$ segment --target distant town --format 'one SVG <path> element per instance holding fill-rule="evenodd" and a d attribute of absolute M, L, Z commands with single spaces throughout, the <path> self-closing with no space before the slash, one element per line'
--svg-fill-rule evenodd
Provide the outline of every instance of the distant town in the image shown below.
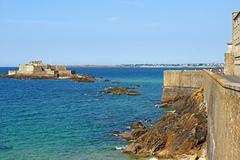
<path fill-rule="evenodd" d="M 129 64 L 111 65 L 70 65 L 66 67 L 81 67 L 86 68 L 84 67 L 101 68 L 110 68 L 114 67 L 119 68 L 222 68 L 224 67 L 224 63 L 191 63 L 187 64 Z"/>

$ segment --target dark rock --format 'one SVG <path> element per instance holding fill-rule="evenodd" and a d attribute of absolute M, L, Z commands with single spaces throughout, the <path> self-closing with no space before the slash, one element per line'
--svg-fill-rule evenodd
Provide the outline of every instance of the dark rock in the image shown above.
<path fill-rule="evenodd" d="M 10 75 L 2 74 L 1 76 L 0 74 L 0 78 L 5 78 L 18 79 L 22 80 L 29 79 L 56 79 L 59 78 L 51 75 L 39 75 L 35 74 L 31 75 L 21 75 L 23 74 Z"/>
<path fill-rule="evenodd" d="M 73 81 L 80 82 L 95 82 L 96 80 L 96 78 L 92 76 L 84 74 L 76 74 L 71 77 L 71 78 Z"/>
<path fill-rule="evenodd" d="M 134 86 L 138 88 L 143 87 L 143 85 L 136 85 Z"/>
<path fill-rule="evenodd" d="M 12 75 L 0 74 L 0 78 L 8 78 L 24 80 L 29 79 L 59 79 L 59 77 L 57 77 L 50 75 L 37 75 L 39 74 L 25 75 L 20 74 Z M 70 78 L 71 80 L 79 82 L 95 82 L 96 80 L 96 78 L 92 76 L 84 74 L 72 74 Z"/>
<path fill-rule="evenodd" d="M 0 74 L 0 78 L 8 78 L 8 75 L 4 74 Z"/>
<path fill-rule="evenodd" d="M 133 96 L 140 95 L 140 93 L 136 91 L 132 90 L 128 90 L 127 88 L 117 87 L 113 88 L 112 87 L 104 89 L 104 93 L 110 94 L 123 95 L 121 94 L 129 95 Z"/>
<path fill-rule="evenodd" d="M 110 82 L 110 80 L 109 79 L 106 79 L 102 80 L 102 82 Z"/>

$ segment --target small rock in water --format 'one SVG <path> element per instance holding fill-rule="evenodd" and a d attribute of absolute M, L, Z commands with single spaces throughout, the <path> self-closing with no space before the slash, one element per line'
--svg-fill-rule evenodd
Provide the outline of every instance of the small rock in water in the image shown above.
<path fill-rule="evenodd" d="M 102 92 L 109 94 L 124 95 L 122 94 L 133 96 L 140 95 L 140 93 L 136 91 L 127 89 L 127 88 L 120 87 L 116 87 L 114 88 L 110 87 L 103 90 L 105 91 Z"/>
<path fill-rule="evenodd" d="M 101 81 L 105 82 L 110 82 L 110 80 L 108 79 L 105 79 Z"/>
<path fill-rule="evenodd" d="M 96 80 L 96 78 L 92 76 L 85 74 L 76 74 L 71 77 L 71 78 L 73 81 L 80 82 L 95 82 Z"/>

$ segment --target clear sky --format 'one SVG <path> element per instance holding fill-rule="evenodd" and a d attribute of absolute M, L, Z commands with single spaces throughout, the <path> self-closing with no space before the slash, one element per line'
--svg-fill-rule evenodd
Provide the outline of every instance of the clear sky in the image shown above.
<path fill-rule="evenodd" d="M 240 10 L 240 0 L 0 0 L 0 66 L 15 66 L 21 63 L 25 63 L 30 60 L 41 59 L 48 63 L 61 64 L 116 64 L 139 63 L 185 63 L 208 62 L 223 62 L 223 56 L 226 49 L 226 43 L 231 39 L 231 12 Z"/>

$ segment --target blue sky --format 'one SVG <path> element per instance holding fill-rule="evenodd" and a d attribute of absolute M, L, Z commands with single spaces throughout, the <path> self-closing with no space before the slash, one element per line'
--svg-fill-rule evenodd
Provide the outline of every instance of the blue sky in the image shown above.
<path fill-rule="evenodd" d="M 0 0 L 0 66 L 15 66 L 21 63 L 25 63 L 30 60 L 41 59 L 48 63 L 61 64 L 116 64 L 139 63 L 186 63 L 209 62 L 223 62 L 223 56 L 226 49 L 226 43 L 231 39 L 231 12 L 240 10 L 240 0 L 203 0 L 199 1 L 187 0 L 89 0 Z"/>

